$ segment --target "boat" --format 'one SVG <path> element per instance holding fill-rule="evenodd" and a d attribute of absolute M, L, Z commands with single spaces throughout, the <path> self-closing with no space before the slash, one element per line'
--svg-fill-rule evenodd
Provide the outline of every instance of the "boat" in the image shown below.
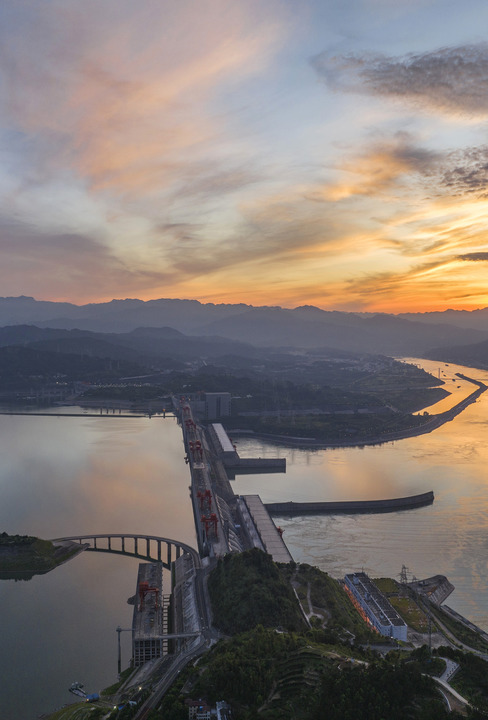
<path fill-rule="evenodd" d="M 84 684 L 77 682 L 73 682 L 69 688 L 69 691 L 73 694 L 78 696 L 84 698 L 86 697 L 86 693 L 83 688 L 84 688 Z"/>

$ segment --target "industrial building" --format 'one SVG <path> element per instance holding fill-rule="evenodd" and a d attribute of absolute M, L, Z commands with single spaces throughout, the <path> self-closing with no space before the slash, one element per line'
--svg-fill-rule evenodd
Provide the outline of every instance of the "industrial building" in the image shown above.
<path fill-rule="evenodd" d="M 359 572 L 346 575 L 344 579 L 346 590 L 363 617 L 382 635 L 403 641 L 407 641 L 407 626 L 387 599 L 379 590 L 366 573 Z"/>
<path fill-rule="evenodd" d="M 217 392 L 205 393 L 201 392 L 190 395 L 187 399 L 190 401 L 192 410 L 195 415 L 207 422 L 225 417 L 231 416 L 231 403 L 232 397 L 230 393 L 226 392 Z"/>
<path fill-rule="evenodd" d="M 204 394 L 205 404 L 205 416 L 207 420 L 217 419 L 230 416 L 231 412 L 231 394 L 227 392 L 207 392 Z"/>
<path fill-rule="evenodd" d="M 134 608 L 132 630 L 133 658 L 134 666 L 138 667 L 151 660 L 162 656 L 165 649 L 162 636 L 163 628 L 162 564 L 158 563 L 141 563 L 139 566 L 136 593 L 134 601 Z"/>
<path fill-rule="evenodd" d="M 214 423 L 209 426 L 209 433 L 216 451 L 218 458 L 223 461 L 236 460 L 238 457 L 236 449 L 222 424 L 218 423 Z"/>

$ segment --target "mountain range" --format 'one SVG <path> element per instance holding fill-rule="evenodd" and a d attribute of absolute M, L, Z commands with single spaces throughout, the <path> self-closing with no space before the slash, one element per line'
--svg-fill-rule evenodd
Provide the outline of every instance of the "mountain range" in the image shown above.
<path fill-rule="evenodd" d="M 427 356 L 438 348 L 446 348 L 477 345 L 488 341 L 488 308 L 468 312 L 451 310 L 441 313 L 410 313 L 398 315 L 326 311 L 313 306 L 305 306 L 289 309 L 273 306 L 256 306 L 241 304 L 217 304 L 181 299 L 162 299 L 146 301 L 129 299 L 83 305 L 60 302 L 38 301 L 29 296 L 0 298 L 0 345 L 40 342 L 71 344 L 74 352 L 90 338 L 90 343 L 123 345 L 127 350 L 127 359 L 135 360 L 143 344 L 145 353 L 159 354 L 163 351 L 175 357 L 193 352 L 197 355 L 214 357 L 223 354 L 252 357 L 254 348 L 276 348 L 325 349 L 399 356 Z M 34 326 L 27 330 L 12 326 Z M 38 331 L 48 329 L 48 334 Z"/>

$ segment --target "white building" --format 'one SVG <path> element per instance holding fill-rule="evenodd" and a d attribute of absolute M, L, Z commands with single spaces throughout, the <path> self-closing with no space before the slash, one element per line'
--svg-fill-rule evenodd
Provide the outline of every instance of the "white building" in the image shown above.
<path fill-rule="evenodd" d="M 346 590 L 357 604 L 373 627 L 382 635 L 403 641 L 407 641 L 407 626 L 387 599 L 378 589 L 366 573 L 361 572 L 346 575 L 344 579 Z"/>

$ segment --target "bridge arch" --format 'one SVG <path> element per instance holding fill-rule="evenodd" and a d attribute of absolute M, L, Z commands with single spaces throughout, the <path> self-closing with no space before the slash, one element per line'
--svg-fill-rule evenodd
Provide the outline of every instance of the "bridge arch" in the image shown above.
<path fill-rule="evenodd" d="M 200 556 L 197 550 L 186 544 L 176 540 L 151 535 L 124 533 L 78 535 L 52 539 L 51 542 L 57 542 L 68 541 L 77 542 L 81 545 L 87 545 L 84 550 L 94 552 L 104 552 L 138 558 L 150 562 L 161 562 L 164 568 L 171 569 L 171 563 L 183 554 L 189 554 L 192 558 L 195 569 L 201 566 Z"/>

